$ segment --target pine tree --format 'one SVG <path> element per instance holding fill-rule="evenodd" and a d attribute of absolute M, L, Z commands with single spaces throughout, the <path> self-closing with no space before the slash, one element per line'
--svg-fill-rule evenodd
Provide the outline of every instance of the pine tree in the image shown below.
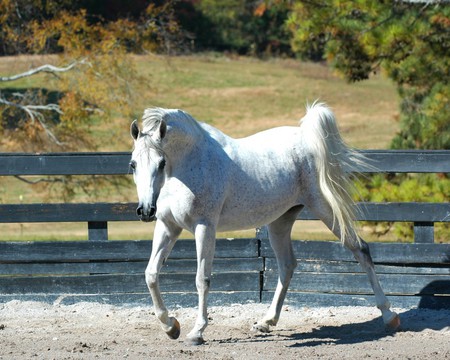
<path fill-rule="evenodd" d="M 358 0 L 350 2 L 338 0 L 313 0 L 305 2 L 294 2 L 288 24 L 293 36 L 292 47 L 300 56 L 310 58 L 324 57 L 350 81 L 366 80 L 372 73 L 383 70 L 397 85 L 401 100 L 400 130 L 392 142 L 392 148 L 450 149 L 450 72 L 450 4 L 443 1 L 433 1 L 427 2 Z"/>

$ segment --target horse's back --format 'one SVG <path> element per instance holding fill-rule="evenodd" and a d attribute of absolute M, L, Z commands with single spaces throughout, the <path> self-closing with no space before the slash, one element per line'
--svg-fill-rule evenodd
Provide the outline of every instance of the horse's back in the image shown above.
<path fill-rule="evenodd" d="M 228 191 L 223 205 L 219 227 L 225 230 L 237 229 L 258 226 L 272 221 L 280 216 L 292 207 L 300 204 L 302 191 L 301 187 L 302 171 L 310 172 L 310 155 L 303 149 L 300 127 L 280 127 L 261 132 L 245 138 L 234 140 L 225 147 L 229 157 L 228 172 Z"/>

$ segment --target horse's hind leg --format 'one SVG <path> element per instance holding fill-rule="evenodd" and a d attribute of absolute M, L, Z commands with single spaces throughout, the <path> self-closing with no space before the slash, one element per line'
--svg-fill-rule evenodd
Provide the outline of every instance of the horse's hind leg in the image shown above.
<path fill-rule="evenodd" d="M 282 306 L 285 299 L 289 284 L 295 268 L 297 264 L 293 251 L 291 241 L 291 231 L 298 214 L 304 206 L 298 206 L 291 209 L 282 216 L 270 224 L 268 226 L 269 237 L 271 246 L 274 251 L 277 260 L 279 276 L 277 287 L 270 307 L 265 317 L 252 326 L 254 331 L 269 332 L 271 326 L 275 326 L 279 319 Z"/>
<path fill-rule="evenodd" d="M 367 274 L 372 288 L 374 292 L 377 307 L 379 308 L 382 314 L 383 322 L 388 326 L 394 329 L 398 328 L 400 325 L 400 320 L 398 315 L 390 310 L 390 304 L 382 289 L 375 271 L 368 244 L 357 236 L 356 229 L 350 228 L 347 237 L 343 241 L 344 246 L 351 251 L 356 259 Z M 333 216 L 332 211 L 325 199 L 318 197 L 313 200 L 309 201 L 307 205 L 314 214 L 317 215 L 338 238 L 340 237 L 340 227 L 336 222 L 333 228 Z"/>
<path fill-rule="evenodd" d="M 359 246 L 348 246 L 346 242 L 344 243 L 352 252 L 357 261 L 359 262 L 368 275 L 371 286 L 374 292 L 377 306 L 382 313 L 383 322 L 392 329 L 397 329 L 400 325 L 400 319 L 398 315 L 390 310 L 390 304 L 382 289 L 375 271 L 373 261 L 370 254 L 369 245 L 363 240 L 361 238 Z"/>

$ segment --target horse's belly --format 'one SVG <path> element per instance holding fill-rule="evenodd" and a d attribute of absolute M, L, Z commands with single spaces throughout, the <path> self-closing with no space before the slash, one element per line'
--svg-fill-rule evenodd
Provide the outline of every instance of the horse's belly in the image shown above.
<path fill-rule="evenodd" d="M 291 193 L 290 196 L 280 196 L 276 199 L 272 198 L 267 198 L 253 199 L 253 201 L 245 201 L 249 199 L 240 198 L 243 200 L 232 203 L 225 204 L 225 205 L 220 215 L 218 225 L 218 231 L 229 231 L 249 229 L 259 227 L 270 223 L 278 218 L 293 207 L 300 204 L 297 198 Z"/>
<path fill-rule="evenodd" d="M 268 224 L 277 219 L 291 208 L 302 203 L 302 184 L 301 177 L 296 169 L 290 170 L 273 166 L 271 170 L 263 172 L 261 167 L 253 172 L 252 176 L 247 176 L 236 180 L 230 188 L 232 189 L 224 201 L 218 224 L 219 231 L 226 231 L 239 230 L 253 228 Z"/>
<path fill-rule="evenodd" d="M 226 231 L 230 231 L 250 229 L 259 227 L 268 224 L 272 222 L 278 218 L 295 205 L 290 206 L 282 209 L 279 208 L 275 210 L 270 211 L 263 213 L 256 212 L 248 213 L 250 212 L 232 214 L 231 216 L 227 216 L 228 214 L 220 217 L 217 230 L 220 232 Z"/>

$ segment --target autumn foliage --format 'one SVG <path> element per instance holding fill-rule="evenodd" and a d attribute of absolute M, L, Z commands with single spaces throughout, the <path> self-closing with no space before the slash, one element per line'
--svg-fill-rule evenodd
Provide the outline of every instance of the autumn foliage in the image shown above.
<path fill-rule="evenodd" d="M 113 113 L 129 117 L 132 111 L 132 99 L 135 88 L 141 82 L 131 58 L 127 56 L 130 52 L 139 53 L 155 50 L 170 38 L 167 34 L 175 36 L 178 29 L 171 17 L 171 2 L 164 2 L 160 7 L 153 4 L 142 6 L 141 13 L 133 18 L 126 17 L 108 20 L 88 12 L 71 1 L 61 0 L 45 1 L 31 0 L 0 0 L 0 41 L 3 54 L 55 54 L 49 66 L 27 70 L 20 74 L 8 74 L 0 78 L 0 130 L 2 137 L 1 145 L 4 150 L 27 151 L 57 151 L 95 149 L 95 143 L 90 141 L 89 132 L 92 123 L 109 119 Z M 39 75 L 38 86 L 25 89 L 16 87 L 15 82 L 21 78 Z"/>

